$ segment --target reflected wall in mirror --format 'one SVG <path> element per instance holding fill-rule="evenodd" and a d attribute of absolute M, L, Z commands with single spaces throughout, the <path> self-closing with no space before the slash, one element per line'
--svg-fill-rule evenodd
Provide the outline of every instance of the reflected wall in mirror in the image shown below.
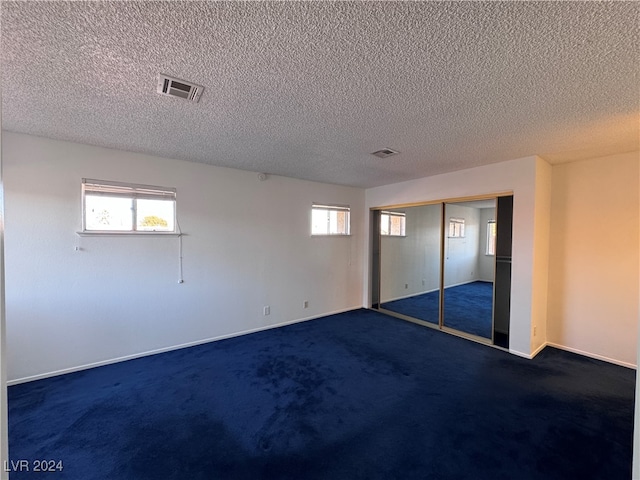
<path fill-rule="evenodd" d="M 440 281 L 442 204 L 434 204 L 407 208 L 384 210 L 380 214 L 380 308 L 434 324 L 439 325 L 440 311 Z"/>
<path fill-rule="evenodd" d="M 450 203 L 445 204 L 445 226 L 443 292 L 443 326 L 473 335 L 489 339 L 493 338 L 493 292 L 495 269 L 496 213 L 495 199 Z"/>

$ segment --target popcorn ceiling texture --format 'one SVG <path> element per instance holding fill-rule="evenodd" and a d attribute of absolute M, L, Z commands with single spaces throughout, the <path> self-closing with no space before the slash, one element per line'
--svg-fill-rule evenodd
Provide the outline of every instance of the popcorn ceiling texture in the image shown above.
<path fill-rule="evenodd" d="M 376 186 L 536 154 L 554 163 L 639 149 L 640 93 L 640 3 L 526 2 L 116 2 L 2 2 L 2 47 L 3 129 L 161 156 L 311 180 L 364 187 Z M 156 94 L 157 73 L 165 73 L 206 87 L 199 104 Z M 402 154 L 383 160 L 369 154 L 386 146 Z"/>

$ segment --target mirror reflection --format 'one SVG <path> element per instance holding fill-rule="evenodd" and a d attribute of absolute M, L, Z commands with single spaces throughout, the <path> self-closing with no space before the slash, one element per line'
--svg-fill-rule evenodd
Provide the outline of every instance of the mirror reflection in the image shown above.
<path fill-rule="evenodd" d="M 375 234 L 372 246 L 372 307 L 408 320 L 464 334 L 482 342 L 508 347 L 510 287 L 512 195 L 493 198 L 441 203 L 373 211 L 372 227 Z M 500 226 L 497 218 L 500 213 Z"/>
<path fill-rule="evenodd" d="M 440 286 L 441 230 L 442 204 L 437 204 L 381 211 L 380 219 L 380 292 L 381 308 L 387 310 L 437 325 L 439 324 Z"/>
<path fill-rule="evenodd" d="M 443 326 L 492 340 L 493 324 L 493 291 L 495 267 L 496 217 L 495 199 L 445 204 L 444 283 Z"/>

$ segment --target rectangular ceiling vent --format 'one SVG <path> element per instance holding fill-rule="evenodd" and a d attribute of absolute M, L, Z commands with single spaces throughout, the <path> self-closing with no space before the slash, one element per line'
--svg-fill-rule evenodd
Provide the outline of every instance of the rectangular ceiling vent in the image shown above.
<path fill-rule="evenodd" d="M 388 148 L 383 148 L 385 149 L 382 149 L 372 153 L 372 155 L 373 155 L 380 158 L 385 158 L 391 156 L 396 155 L 401 152 L 399 152 Z"/>
<path fill-rule="evenodd" d="M 204 87 L 165 75 L 161 74 L 158 76 L 157 92 L 164 95 L 180 98 L 195 102 L 198 102 L 203 91 Z"/>

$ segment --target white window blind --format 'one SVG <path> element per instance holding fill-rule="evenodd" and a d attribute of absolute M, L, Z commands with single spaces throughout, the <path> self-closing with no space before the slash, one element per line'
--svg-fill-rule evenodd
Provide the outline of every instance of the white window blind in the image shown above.
<path fill-rule="evenodd" d="M 401 212 L 382 211 L 380 220 L 381 224 L 381 235 L 390 236 L 406 236 L 406 217 L 405 213 Z"/>
<path fill-rule="evenodd" d="M 350 235 L 350 206 L 317 204 L 312 204 L 312 218 L 311 235 Z"/>

